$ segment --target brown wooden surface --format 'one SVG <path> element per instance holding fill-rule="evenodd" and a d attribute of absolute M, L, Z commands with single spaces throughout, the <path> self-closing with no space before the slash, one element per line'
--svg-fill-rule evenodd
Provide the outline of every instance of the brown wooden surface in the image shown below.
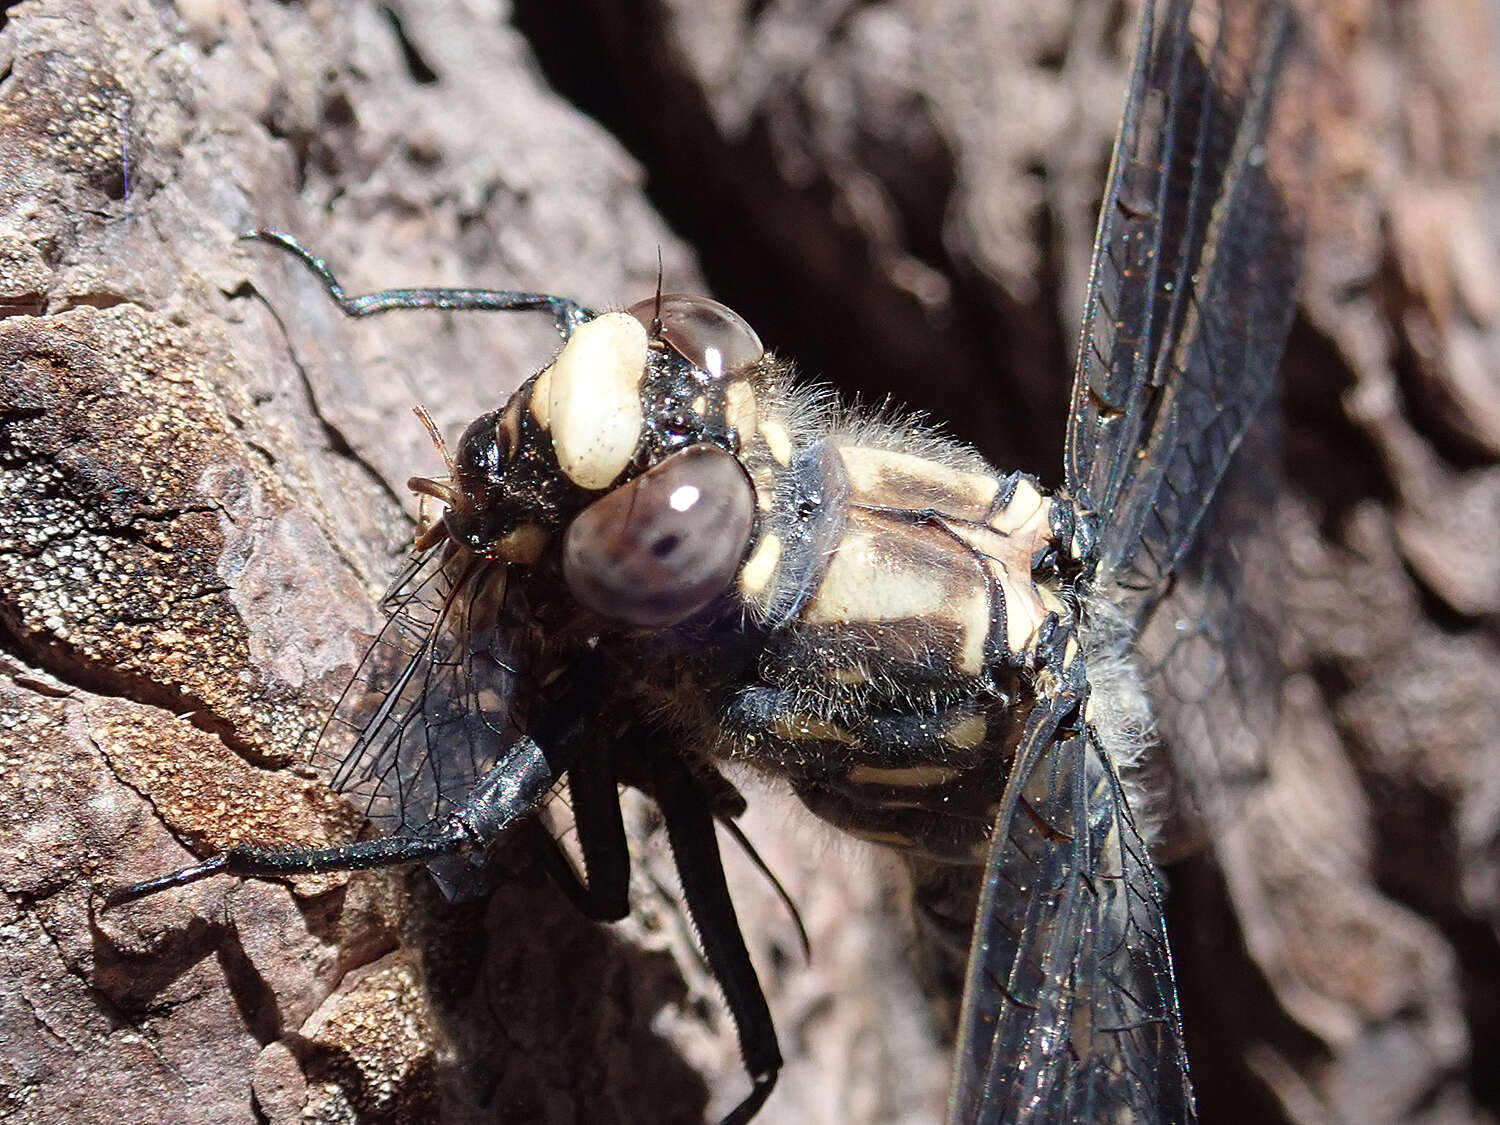
<path fill-rule="evenodd" d="M 412 529 L 404 479 L 438 466 L 410 405 L 422 401 L 450 436 L 547 357 L 548 328 L 522 318 L 422 314 L 349 324 L 289 262 L 232 238 L 250 225 L 294 230 L 360 288 L 430 282 L 542 288 L 606 305 L 650 293 L 660 248 L 669 289 L 709 288 L 812 374 L 928 410 L 1002 463 L 1057 481 L 1069 354 L 1134 14 L 1112 3 L 726 4 L 259 3 L 27 2 L 9 7 L 0 37 L 0 832 L 0 1117 L 23 1121 L 702 1121 L 742 1091 L 731 1031 L 692 948 L 648 808 L 630 809 L 639 849 L 632 921 L 606 930 L 582 922 L 523 866 L 488 905 L 444 905 L 419 874 L 277 884 L 216 880 L 118 911 L 100 912 L 98 888 L 174 867 L 227 842 L 343 839 L 358 826 L 317 782 L 287 770 L 347 673 Z M 1313 16 L 1324 84 L 1315 105 L 1320 159 L 1307 282 L 1289 356 L 1285 519 L 1288 684 L 1270 781 L 1213 851 L 1170 869 L 1172 929 L 1204 1121 L 1486 1121 L 1500 1110 L 1500 190 L 1500 7 L 1477 0 L 1329 4 Z M 907 960 L 898 881 L 883 858 L 821 834 L 782 797 L 757 798 L 749 831 L 808 916 L 815 960 L 801 963 L 790 922 L 748 865 L 731 857 L 733 884 L 789 1061 L 767 1122 L 929 1122 L 939 1116 L 946 1063 Z"/>

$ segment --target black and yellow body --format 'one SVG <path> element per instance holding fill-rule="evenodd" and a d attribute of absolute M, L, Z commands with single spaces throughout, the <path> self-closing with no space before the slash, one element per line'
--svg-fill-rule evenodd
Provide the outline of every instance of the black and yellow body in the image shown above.
<path fill-rule="evenodd" d="M 603 669 L 596 727 L 649 727 L 681 755 L 706 763 L 733 759 L 785 778 L 812 811 L 847 832 L 909 853 L 919 873 L 933 865 L 978 868 L 985 862 L 1000 792 L 1042 670 L 1077 658 L 1075 585 L 1089 566 L 1074 504 L 1048 495 L 1027 475 L 998 475 L 976 454 L 917 425 L 867 420 L 839 410 L 829 396 L 793 387 L 784 363 L 741 340 L 740 325 L 713 324 L 740 347 L 738 364 L 714 371 L 693 361 L 702 350 L 651 337 L 645 302 L 639 313 L 606 313 L 577 327 L 555 361 L 466 433 L 449 479 L 423 485 L 450 504 L 443 523 L 463 549 L 451 565 L 462 569 L 481 559 L 516 568 L 507 580 L 527 590 L 525 604 L 551 606 L 542 673 L 563 682 L 584 646 Z M 641 484 L 686 462 L 683 483 L 700 479 L 694 461 L 722 468 L 713 487 L 739 493 L 743 518 L 688 516 L 665 551 Z M 718 590 L 678 610 L 672 603 L 687 583 L 671 557 L 711 538 Z M 583 512 L 610 514 L 592 540 L 609 540 L 586 574 L 567 567 Z M 949 919 L 950 940 L 965 945 L 973 913 Z M 701 298 L 666 297 L 665 309 L 717 307 Z M 564 411 L 578 399 L 590 404 L 586 425 L 574 425 Z M 662 604 L 646 605 L 659 585 Z"/>
<path fill-rule="evenodd" d="M 1148 0 L 1096 242 L 1057 493 L 915 425 L 843 412 L 828 393 L 799 388 L 739 316 L 709 299 L 660 295 L 622 312 L 595 313 L 564 297 L 507 291 L 395 289 L 349 298 L 322 261 L 275 231 L 252 235 L 295 253 L 351 317 L 418 308 L 548 312 L 565 342 L 556 357 L 500 407 L 468 426 L 439 477 L 410 483 L 445 506 L 387 599 L 389 621 L 327 724 L 317 750 L 332 779 L 386 835 L 335 848 L 284 851 L 246 845 L 117 894 L 125 900 L 222 872 L 264 877 L 425 861 L 442 880 L 463 882 L 495 839 L 520 835 L 579 907 L 599 920 L 624 916 L 629 863 L 617 787 L 636 786 L 659 805 L 697 934 L 736 1023 L 753 1088 L 725 1123 L 749 1121 L 767 1098 L 782 1064 L 769 1012 L 741 937 L 719 860 L 715 824 L 732 826 L 744 803 L 720 769 L 735 762 L 781 778 L 819 818 L 905 856 L 941 987 L 961 996 L 950 1123 L 1191 1122 L 1196 1118 L 1151 840 L 1152 717 L 1132 653 L 1153 629 L 1160 644 L 1152 672 L 1174 747 L 1167 771 L 1199 805 L 1260 745 L 1241 705 L 1205 721 L 1209 709 L 1253 681 L 1210 645 L 1206 667 L 1186 641 L 1232 637 L 1240 607 L 1234 549 L 1200 551 L 1211 502 L 1245 457 L 1235 454 L 1275 401 L 1276 370 L 1293 315 L 1307 178 L 1306 63 L 1294 10 L 1283 0 Z M 582 872 L 534 815 L 564 783 L 573 808 Z M 1197 621 L 1173 608 L 1182 591 L 1201 595 Z"/>
<path fill-rule="evenodd" d="M 663 310 L 712 315 L 687 346 L 674 347 L 670 324 L 651 337 L 652 303 L 582 321 L 553 363 L 521 387 L 505 407 L 475 421 L 460 443 L 448 479 L 419 483 L 449 505 L 442 524 L 456 548 L 449 567 L 506 566 L 517 604 L 547 607 L 547 628 L 532 630 L 541 677 L 563 685 L 584 648 L 601 670 L 594 729 L 644 729 L 699 765 L 732 759 L 784 778 L 812 811 L 845 831 L 909 854 L 923 887 L 918 898 L 937 904 L 936 887 L 967 886 L 968 911 L 947 901 L 931 910 L 947 946 L 962 955 L 1001 789 L 1036 688 L 1035 676 L 1059 656 L 1077 657 L 1074 587 L 1088 565 L 1073 503 L 1049 496 L 1029 476 L 995 473 L 977 454 L 918 425 L 865 419 L 837 408 L 830 395 L 799 389 L 728 311 L 700 298 L 666 297 Z M 666 531 L 671 550 L 631 535 L 632 525 L 662 531 L 642 485 L 681 466 L 689 486 L 714 467 L 713 488 L 742 496 Z M 711 595 L 677 607 L 685 582 L 672 556 L 711 538 Z M 589 568 L 568 567 L 584 512 L 608 514 Z M 738 362 L 704 366 L 705 349 Z M 588 418 L 570 417 L 580 401 Z"/>
<path fill-rule="evenodd" d="M 320 854 L 235 851 L 231 870 L 271 872 L 416 860 L 480 847 L 530 814 L 554 782 L 569 777 L 587 873 L 580 879 L 558 851 L 547 860 L 586 910 L 605 919 L 623 914 L 625 856 L 612 803 L 615 783 L 633 784 L 663 802 L 669 825 L 694 801 L 722 821 L 739 810 L 718 768 L 729 761 L 782 777 L 813 812 L 843 830 L 906 853 L 954 1001 L 1000 793 L 1041 677 L 1078 662 L 1075 584 L 1087 571 L 1088 517 L 1021 474 L 999 475 L 970 450 L 917 426 L 843 412 L 828 393 L 801 389 L 736 314 L 704 298 L 666 296 L 620 313 L 571 309 L 560 353 L 501 407 L 468 426 L 438 478 L 413 478 L 413 489 L 444 502 L 443 518 L 421 534 L 420 604 L 433 612 L 415 656 L 361 677 L 385 689 L 346 697 L 337 718 L 356 735 L 346 748 L 320 747 L 340 782 L 393 836 Z M 736 930 L 737 965 L 720 968 L 758 1085 L 775 1077 L 775 1039 Z M 492 700 L 431 685 L 431 669 L 460 663 L 471 683 L 485 683 L 488 663 Z M 727 901 L 692 902 L 708 945 L 735 922 Z M 388 689 L 418 677 L 427 682 L 405 702 Z M 479 715 L 494 744 L 476 749 L 472 728 Z"/>

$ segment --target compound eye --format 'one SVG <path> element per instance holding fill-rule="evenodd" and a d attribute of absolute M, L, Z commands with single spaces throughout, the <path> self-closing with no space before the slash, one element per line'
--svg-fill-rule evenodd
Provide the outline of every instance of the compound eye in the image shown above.
<path fill-rule="evenodd" d="M 666 294 L 660 300 L 661 339 L 687 361 L 717 377 L 735 371 L 757 361 L 764 353 L 764 347 L 757 334 L 743 318 L 723 304 L 707 297 L 679 294 Z M 653 317 L 658 315 L 656 298 L 649 298 L 630 307 L 627 311 L 651 330 Z"/>
<path fill-rule="evenodd" d="M 573 520 L 564 537 L 562 564 L 565 581 L 579 602 L 603 616 L 644 628 L 675 625 L 705 608 L 730 586 L 747 549 L 754 518 L 754 490 L 736 458 L 716 446 L 701 444 L 684 449 L 588 506 Z"/>

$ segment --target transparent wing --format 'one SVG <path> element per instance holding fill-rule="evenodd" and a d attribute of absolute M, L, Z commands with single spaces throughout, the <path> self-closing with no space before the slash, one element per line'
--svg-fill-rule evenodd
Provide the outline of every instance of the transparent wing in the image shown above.
<path fill-rule="evenodd" d="M 413 557 L 382 599 L 387 618 L 318 738 L 313 763 L 329 777 L 334 788 L 350 797 L 382 832 L 418 831 L 462 802 L 472 788 L 523 731 L 516 709 L 520 685 L 526 675 L 525 629 L 503 565 L 477 560 L 445 543 Z"/>
<path fill-rule="evenodd" d="M 1205 537 L 1174 588 L 1163 583 L 1188 559 L 1211 501 L 1252 422 L 1267 410 L 1290 321 L 1300 257 L 1306 107 L 1295 21 L 1289 7 L 1275 0 L 1164 0 L 1147 6 L 1097 239 L 1066 448 L 1066 485 L 1099 519 L 1099 583 L 1136 624 L 1145 618 L 1155 658 L 1147 673 L 1179 706 L 1167 710 L 1189 751 L 1178 770 L 1191 786 L 1254 748 L 1234 742 L 1250 725 L 1215 732 L 1203 725 L 1222 687 L 1240 679 L 1232 633 L 1241 617 L 1239 574 Z M 1027 724 L 1000 807 L 971 950 L 951 1120 L 961 1122 L 1192 1121 L 1194 1113 L 1160 896 L 1145 843 L 1133 820 L 1109 749 L 1077 714 L 1088 685 L 1076 682 L 1038 700 Z M 1191 601 L 1197 614 L 1192 639 L 1177 627 Z"/>
<path fill-rule="evenodd" d="M 1086 688 L 1076 685 L 1038 701 L 1028 720 L 1000 807 L 980 901 L 966 987 L 950 1121 L 957 1125 L 1006 1122 L 1058 1125 L 1119 1121 L 1174 1123 L 1194 1120 L 1161 899 L 1148 853 L 1133 822 L 1108 752 L 1080 716 Z"/>
<path fill-rule="evenodd" d="M 1306 194 L 1309 69 L 1290 7 L 1276 0 L 1164 0 L 1144 13 L 1138 52 L 1100 221 L 1073 392 L 1065 465 L 1067 487 L 1100 515 L 1100 577 L 1144 601 L 1181 560 L 1250 421 L 1266 407 L 1290 325 L 1301 258 L 1301 217 Z"/>
<path fill-rule="evenodd" d="M 1281 555 L 1275 532 L 1275 502 L 1280 479 L 1270 452 L 1279 449 L 1279 421 L 1273 413 L 1255 421 L 1204 519 L 1199 535 L 1180 561 L 1162 597 L 1145 608 L 1136 648 L 1170 764 L 1173 819 L 1167 822 L 1164 841 L 1152 844 L 1158 857 L 1195 846 L 1244 804 L 1245 789 L 1263 780 L 1267 772 L 1266 747 L 1276 728 L 1282 671 L 1278 643 L 1281 632 L 1279 584 Z"/>

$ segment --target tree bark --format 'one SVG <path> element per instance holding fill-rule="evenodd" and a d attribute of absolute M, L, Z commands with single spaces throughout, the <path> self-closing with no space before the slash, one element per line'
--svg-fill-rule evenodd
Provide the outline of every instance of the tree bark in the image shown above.
<path fill-rule="evenodd" d="M 348 840 L 359 819 L 299 763 L 378 620 L 374 600 L 410 544 L 416 507 L 403 482 L 440 464 L 411 407 L 423 403 L 450 439 L 548 359 L 554 340 L 543 318 L 420 313 L 348 322 L 295 262 L 234 235 L 264 225 L 297 233 L 356 290 L 426 283 L 537 289 L 619 306 L 665 287 L 713 292 L 812 377 L 926 410 L 1001 464 L 1057 481 L 1070 365 L 1097 205 L 1133 41 L 1134 13 L 1104 2 L 739 6 L 721 3 L 246 3 L 28 0 L 0 14 L 0 667 L 1 1113 L 23 1121 L 688 1121 L 726 1111 L 747 1088 L 727 1017 L 695 953 L 651 809 L 632 802 L 632 919 L 608 929 L 584 922 L 517 856 L 490 901 L 447 904 L 420 871 L 270 882 L 218 879 L 107 911 L 101 892 L 232 844 Z M 1322 67 L 1313 117 L 1321 150 L 1301 308 L 1288 356 L 1282 539 L 1288 678 L 1268 782 L 1214 847 L 1166 872 L 1190 1053 L 1204 1121 L 1482 1121 L 1500 1112 L 1500 381 L 1500 11 L 1477 0 L 1368 5 L 1332 0 L 1307 15 Z M 940 1118 L 948 1057 L 909 964 L 899 878 L 886 856 L 830 839 L 785 797 L 754 791 L 748 832 L 807 916 L 815 958 L 802 963 L 792 922 L 748 863 L 727 852 L 733 891 L 788 1059 L 766 1121 L 925 1122 Z"/>

